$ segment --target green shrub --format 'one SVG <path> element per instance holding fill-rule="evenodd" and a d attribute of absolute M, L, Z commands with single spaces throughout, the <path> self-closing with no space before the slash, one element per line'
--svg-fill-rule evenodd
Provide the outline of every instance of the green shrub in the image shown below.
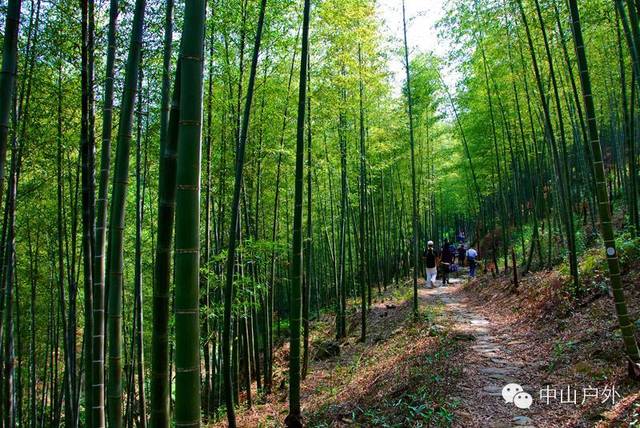
<path fill-rule="evenodd" d="M 640 257 L 640 238 L 633 238 L 626 234 L 622 234 L 616 241 L 616 245 L 618 248 L 619 256 L 623 269 L 628 269 L 634 261 L 637 261 Z"/>
<path fill-rule="evenodd" d="M 583 255 L 579 263 L 579 276 L 590 276 L 595 273 L 599 273 L 606 272 L 607 267 L 606 262 L 604 251 L 601 247 L 596 248 L 592 248 L 586 251 Z"/>

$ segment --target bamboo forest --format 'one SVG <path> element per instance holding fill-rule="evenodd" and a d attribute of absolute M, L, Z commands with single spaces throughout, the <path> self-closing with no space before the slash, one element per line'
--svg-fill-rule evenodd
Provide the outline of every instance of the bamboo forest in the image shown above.
<path fill-rule="evenodd" d="M 639 427 L 640 419 L 640 0 L 0 0 L 0 428 L 355 427 Z"/>

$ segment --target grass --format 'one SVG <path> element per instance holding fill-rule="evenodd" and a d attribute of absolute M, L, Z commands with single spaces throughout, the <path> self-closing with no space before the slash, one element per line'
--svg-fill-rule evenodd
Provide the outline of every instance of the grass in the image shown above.
<path fill-rule="evenodd" d="M 454 363 L 456 354 L 459 350 L 459 344 L 447 337 L 447 332 L 443 330 L 434 335 L 430 328 L 438 319 L 445 307 L 441 304 L 420 307 L 421 316 L 419 322 L 413 322 L 411 310 L 412 287 L 399 287 L 390 292 L 390 300 L 402 314 L 398 314 L 398 325 L 392 326 L 386 324 L 382 327 L 388 329 L 399 328 L 401 332 L 378 343 L 362 345 L 351 355 L 328 369 L 335 374 L 331 377 L 339 382 L 324 387 L 322 404 L 311 411 L 307 418 L 310 427 L 328 427 L 340 422 L 357 426 L 396 427 L 448 427 L 454 424 L 454 411 L 459 403 L 450 399 L 450 391 L 462 371 Z"/>
<path fill-rule="evenodd" d="M 435 351 L 422 353 L 410 356 L 409 368 L 406 372 L 406 377 L 396 379 L 397 383 L 395 390 L 391 389 L 389 394 L 373 406 L 362 403 L 357 403 L 346 413 L 341 416 L 342 422 L 351 422 L 368 426 L 391 427 L 447 427 L 452 426 L 454 419 L 454 411 L 458 404 L 455 400 L 450 400 L 447 393 L 454 377 L 460 376 L 459 370 L 452 370 L 450 366 L 451 357 L 456 351 L 455 344 L 446 340 L 441 340 L 439 349 Z M 312 426 L 320 427 L 329 426 L 331 420 L 322 420 Z"/>

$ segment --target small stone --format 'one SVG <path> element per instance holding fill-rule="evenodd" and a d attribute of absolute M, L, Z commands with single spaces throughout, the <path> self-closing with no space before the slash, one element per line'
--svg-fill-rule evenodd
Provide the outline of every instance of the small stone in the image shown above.
<path fill-rule="evenodd" d="M 489 385 L 484 387 L 483 386 L 483 391 L 493 396 L 501 396 L 502 387 L 495 385 Z"/>
<path fill-rule="evenodd" d="M 493 352 L 498 352 L 501 350 L 500 349 L 490 344 L 478 344 L 480 345 L 475 345 L 471 348 L 478 352 L 484 352 L 482 353 Z"/>
<path fill-rule="evenodd" d="M 519 426 L 531 426 L 533 422 L 532 419 L 526 416 L 515 416 L 512 420 L 514 424 L 518 425 Z"/>
<path fill-rule="evenodd" d="M 473 335 L 468 333 L 457 333 L 452 336 L 453 341 L 454 340 L 459 341 L 475 341 L 476 339 L 477 338 Z"/>
<path fill-rule="evenodd" d="M 502 374 L 496 373 L 492 373 L 494 374 L 489 374 L 488 377 L 494 380 L 499 381 L 504 384 L 513 383 L 517 381 L 514 377 Z"/>
<path fill-rule="evenodd" d="M 491 361 L 496 364 L 499 365 L 517 367 L 523 367 L 524 363 L 516 361 L 513 361 L 507 360 L 503 358 L 491 358 Z"/>
<path fill-rule="evenodd" d="M 486 368 L 482 368 L 481 367 L 480 372 L 488 375 L 496 374 L 501 375 L 508 375 L 513 373 L 513 371 L 511 368 L 503 367 L 488 367 Z"/>
<path fill-rule="evenodd" d="M 476 336 L 477 341 L 483 343 L 487 343 L 492 342 L 493 338 L 492 336 L 483 333 Z"/>

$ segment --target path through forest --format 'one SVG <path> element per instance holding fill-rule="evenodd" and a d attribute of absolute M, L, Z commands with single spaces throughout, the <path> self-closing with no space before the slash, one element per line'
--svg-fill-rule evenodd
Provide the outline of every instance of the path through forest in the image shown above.
<path fill-rule="evenodd" d="M 520 383 L 525 390 L 533 394 L 531 386 L 522 383 L 525 377 L 524 368 L 525 364 L 512 347 L 524 343 L 508 335 L 496 334 L 496 323 L 478 313 L 468 301 L 469 299 L 462 291 L 463 280 L 452 279 L 450 286 L 431 289 L 421 288 L 420 297 L 426 305 L 441 304 L 444 309 L 437 321 L 454 335 L 469 343 L 464 353 L 463 372 L 461 378 L 465 381 L 458 383 L 455 400 L 460 402 L 457 411 L 456 426 L 487 426 L 496 427 L 525 426 L 535 426 L 534 409 L 520 410 L 512 404 L 505 403 L 502 397 L 502 388 L 509 383 Z"/>
<path fill-rule="evenodd" d="M 317 359 L 320 344 L 332 342 L 334 317 L 328 312 L 312 323 L 312 350 L 308 376 L 302 384 L 303 409 L 310 427 L 399 426 L 508 427 L 607 427 L 627 410 L 628 404 L 613 410 L 611 404 L 597 400 L 573 404 L 557 399 L 547 403 L 540 399 L 540 391 L 547 386 L 555 388 L 568 385 L 573 387 L 618 385 L 623 396 L 631 390 L 625 384 L 624 367 L 616 372 L 598 369 L 622 358 L 612 336 L 599 339 L 603 349 L 589 345 L 595 336 L 591 328 L 600 318 L 595 330 L 611 333 L 616 320 L 610 319 L 603 324 L 601 311 L 595 309 L 575 312 L 575 318 L 563 320 L 565 327 L 542 314 L 524 313 L 512 301 L 527 298 L 537 305 L 539 301 L 523 289 L 534 283 L 538 290 L 544 282 L 538 276 L 522 283 L 519 293 L 513 292 L 506 281 L 488 276 L 472 282 L 464 281 L 465 272 L 460 272 L 460 279 L 453 278 L 450 286 L 427 289 L 422 279 L 419 283 L 420 319 L 413 319 L 411 300 L 412 292 L 411 281 L 388 287 L 383 296 L 378 296 L 367 316 L 368 336 L 366 343 L 359 341 L 359 312 L 351 312 L 346 338 L 340 342 L 338 355 Z M 275 384 L 280 386 L 270 395 L 257 397 L 253 407 L 239 412 L 238 427 L 279 427 L 287 411 L 287 376 L 288 344 L 285 340 L 276 352 Z M 509 383 L 517 383 L 533 397 L 531 409 L 520 409 L 502 398 L 502 388 Z M 546 309 L 554 301 L 542 299 Z M 215 426 L 228 426 L 223 418 Z"/>

